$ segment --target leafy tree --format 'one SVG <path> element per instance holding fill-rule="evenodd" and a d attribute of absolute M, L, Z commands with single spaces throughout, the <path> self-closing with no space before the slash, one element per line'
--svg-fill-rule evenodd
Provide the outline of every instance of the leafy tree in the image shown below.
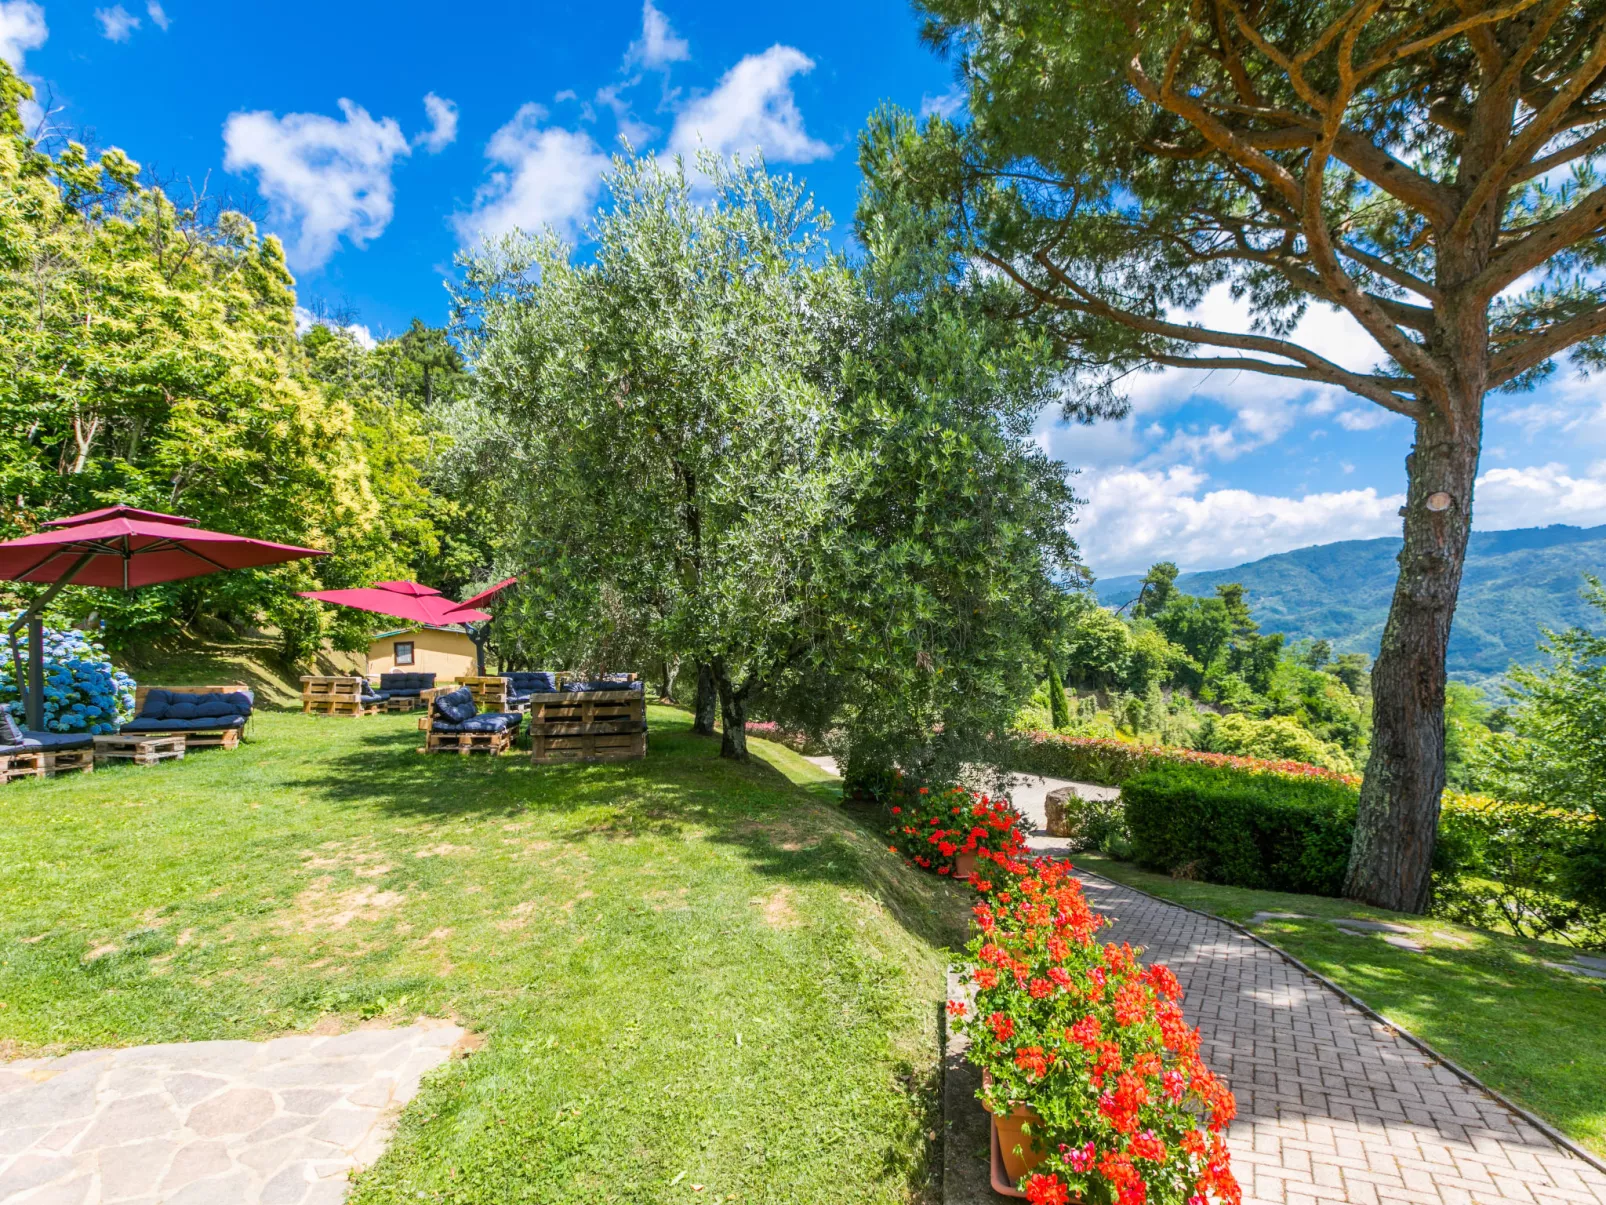
<path fill-rule="evenodd" d="M 820 562 L 833 548 L 832 521 L 850 484 L 853 467 L 834 442 L 838 421 L 823 385 L 831 330 L 849 304 L 851 276 L 824 252 L 822 219 L 798 187 L 756 168 L 732 167 L 708 156 L 713 203 L 701 204 L 683 165 L 620 159 L 606 183 L 611 203 L 595 223 L 596 258 L 579 264 L 555 237 L 515 237 L 471 260 L 459 318 L 472 332 L 478 400 L 508 432 L 499 478 L 518 563 L 537 569 L 524 584 L 532 602 L 572 626 L 594 624 L 599 589 L 611 589 L 639 610 L 654 607 L 661 644 L 710 669 L 724 716 L 723 756 L 745 759 L 747 702 L 775 673 L 808 653 L 805 617 L 819 603 Z"/>
<path fill-rule="evenodd" d="M 1139 593 L 1133 607 L 1133 616 L 1154 615 L 1161 611 L 1176 591 L 1175 582 L 1179 574 L 1178 566 L 1172 562 L 1158 562 L 1150 568 L 1141 583 Z"/>
<path fill-rule="evenodd" d="M 1132 637 L 1128 625 L 1111 612 L 1096 606 L 1088 605 L 1078 610 L 1069 624 L 1062 646 L 1062 654 L 1068 667 L 1069 680 L 1079 688 L 1109 689 L 1121 685 L 1126 679 L 1132 648 Z"/>
<path fill-rule="evenodd" d="M 1550 663 L 1539 668 L 1513 667 L 1509 677 L 1517 700 L 1510 713 L 1511 731 L 1495 733 L 1477 745 L 1470 758 L 1481 785 L 1501 798 L 1592 812 L 1595 817 L 1589 855 L 1577 864 L 1578 882 L 1572 885 L 1582 900 L 1606 908 L 1606 628 L 1596 631 L 1578 627 L 1559 632 L 1546 630 L 1542 647 Z M 1606 588 L 1598 577 L 1587 576 L 1586 600 L 1606 618 Z"/>
<path fill-rule="evenodd" d="M 1078 414 L 1121 412 L 1120 382 L 1135 370 L 1171 367 L 1255 372 L 1349 391 L 1414 424 L 1397 586 L 1374 672 L 1373 732 L 1346 892 L 1373 904 L 1416 912 L 1427 907 L 1443 770 L 1445 656 L 1467 543 L 1487 393 L 1531 386 L 1568 350 L 1586 368 L 1606 356 L 1606 295 L 1597 273 L 1606 257 L 1606 188 L 1595 168 L 1606 147 L 1606 6 L 1599 0 L 1342 2 L 1180 5 L 1151 0 L 1065 4 L 1055 0 L 921 0 L 933 44 L 959 52 L 970 89 L 970 122 L 962 128 L 936 117 L 903 155 L 870 166 L 943 198 L 980 261 L 1018 286 L 1021 317 L 1062 347 Z M 1378 362 L 1369 372 L 1343 367 L 1294 339 L 1296 322 L 1314 303 L 1347 313 L 1375 343 Z M 1181 318 L 1219 288 L 1244 301 L 1255 321 L 1247 334 Z"/>
<path fill-rule="evenodd" d="M 1201 674 L 1222 657 L 1234 635 L 1234 617 L 1223 599 L 1177 594 L 1170 598 L 1165 608 L 1154 617 L 1155 626 L 1171 642 L 1181 647 L 1199 668 Z"/>

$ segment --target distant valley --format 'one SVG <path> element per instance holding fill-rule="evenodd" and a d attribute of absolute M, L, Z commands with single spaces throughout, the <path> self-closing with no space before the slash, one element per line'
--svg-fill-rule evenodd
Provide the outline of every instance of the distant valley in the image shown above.
<path fill-rule="evenodd" d="M 1548 527 L 1472 533 L 1449 654 L 1450 676 L 1479 686 L 1496 687 L 1511 663 L 1536 662 L 1541 627 L 1599 626 L 1599 615 L 1579 598 L 1585 571 L 1606 577 L 1606 526 L 1584 529 L 1556 524 Z M 1309 546 L 1228 569 L 1182 574 L 1177 585 L 1190 594 L 1211 594 L 1219 583 L 1242 582 L 1262 631 L 1283 631 L 1290 639 L 1326 638 L 1337 650 L 1377 653 L 1397 574 L 1398 537 Z M 1098 580 L 1095 590 L 1102 605 L 1119 606 L 1135 598 L 1142 575 L 1125 575 Z"/>

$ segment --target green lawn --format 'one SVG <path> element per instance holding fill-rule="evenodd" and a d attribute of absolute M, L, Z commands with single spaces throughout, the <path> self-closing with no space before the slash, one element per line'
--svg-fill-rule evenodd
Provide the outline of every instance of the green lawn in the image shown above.
<path fill-rule="evenodd" d="M 1097 855 L 1083 854 L 1074 859 L 1087 870 L 1245 925 L 1256 912 L 1300 912 L 1310 919 L 1271 919 L 1250 926 L 1257 935 L 1279 946 L 1500 1091 L 1540 1115 L 1590 1149 L 1606 1155 L 1606 983 L 1552 970 L 1543 963 L 1567 961 L 1570 950 L 1420 917 L 1398 915 L 1329 898 L 1250 890 L 1172 879 Z M 1426 952 L 1414 953 L 1391 947 L 1378 935 L 1350 936 L 1326 922 L 1337 916 L 1387 920 L 1409 925 Z"/>
<path fill-rule="evenodd" d="M 360 1182 L 353 1201 L 896 1202 L 930 1197 L 945 948 L 963 938 L 966 903 L 951 885 L 910 872 L 840 809 L 826 777 L 785 748 L 754 742 L 760 761 L 744 768 L 718 761 L 715 743 L 690 736 L 684 714 L 654 707 L 648 760 L 593 767 L 531 767 L 526 760 L 419 756 L 415 716 L 333 720 L 265 712 L 239 751 L 204 751 L 183 762 L 0 787 L 0 1054 L 269 1034 L 376 1017 L 454 1016 L 486 1037 L 484 1048 L 437 1074 L 408 1109 L 390 1151 Z"/>

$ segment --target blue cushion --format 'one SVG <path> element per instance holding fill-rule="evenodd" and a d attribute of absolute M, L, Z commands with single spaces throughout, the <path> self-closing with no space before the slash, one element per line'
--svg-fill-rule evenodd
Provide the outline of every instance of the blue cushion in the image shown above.
<path fill-rule="evenodd" d="M 432 732 L 443 733 L 501 732 L 518 727 L 516 722 L 520 717 L 502 713 L 481 713 L 461 722 L 443 722 L 437 718 L 432 724 Z"/>
<path fill-rule="evenodd" d="M 565 685 L 563 689 L 568 692 L 623 691 L 641 691 L 644 687 L 640 681 L 631 682 L 602 679 L 585 682 L 572 682 Z"/>
<path fill-rule="evenodd" d="M 436 673 L 426 673 L 400 672 L 398 673 L 381 673 L 379 681 L 379 690 L 391 692 L 391 697 L 417 697 L 425 690 L 435 688 Z"/>
<path fill-rule="evenodd" d="M 398 697 L 395 692 L 387 691 L 381 691 L 365 690 L 362 696 L 364 702 L 382 702 L 394 697 Z"/>
<path fill-rule="evenodd" d="M 92 735 L 84 733 L 29 732 L 25 734 L 22 744 L 26 749 L 45 749 L 59 751 L 91 747 L 93 743 Z"/>
<path fill-rule="evenodd" d="M 515 671 L 502 675 L 508 680 L 511 690 L 521 695 L 548 693 L 556 693 L 559 688 L 555 674 L 545 671 Z"/>
<path fill-rule="evenodd" d="M 207 719 L 218 720 L 239 716 L 250 716 L 255 699 L 250 691 L 213 694 L 152 689 L 148 694 L 137 719 L 154 721 Z"/>
<path fill-rule="evenodd" d="M 476 716 L 477 710 L 471 691 L 466 687 L 461 687 L 456 690 L 439 695 L 435 698 L 432 709 L 434 719 L 449 724 L 461 724 L 470 720 Z"/>
<path fill-rule="evenodd" d="M 0 741 L 8 746 L 19 745 L 23 738 L 23 733 L 10 712 L 9 705 L 0 705 Z"/>
<path fill-rule="evenodd" d="M 243 728 L 247 718 L 243 716 L 176 718 L 153 719 L 143 714 L 121 728 L 121 732 L 215 731 L 231 728 Z"/>

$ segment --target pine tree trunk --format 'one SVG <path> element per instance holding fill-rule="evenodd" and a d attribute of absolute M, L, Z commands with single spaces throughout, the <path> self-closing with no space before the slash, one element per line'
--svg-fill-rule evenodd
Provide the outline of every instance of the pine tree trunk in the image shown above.
<path fill-rule="evenodd" d="M 1430 904 L 1432 863 L 1444 780 L 1444 708 L 1447 648 L 1460 584 L 1470 524 L 1479 451 L 1481 406 L 1476 403 L 1461 409 L 1463 417 L 1454 426 L 1436 412 L 1418 423 L 1417 442 L 1407 461 L 1408 489 L 1399 577 L 1371 681 L 1374 699 L 1372 737 L 1345 886 L 1346 897 L 1393 910 L 1421 914 Z"/>
<path fill-rule="evenodd" d="M 746 719 L 746 694 L 737 691 L 723 665 L 717 662 L 714 668 L 721 710 L 722 732 L 721 757 L 744 762 L 749 759 L 745 727 Z"/>
<path fill-rule="evenodd" d="M 697 687 L 694 708 L 694 721 L 692 730 L 695 735 L 712 736 L 715 732 L 715 723 L 718 700 L 712 666 L 705 662 L 699 662 L 698 666 Z"/>

